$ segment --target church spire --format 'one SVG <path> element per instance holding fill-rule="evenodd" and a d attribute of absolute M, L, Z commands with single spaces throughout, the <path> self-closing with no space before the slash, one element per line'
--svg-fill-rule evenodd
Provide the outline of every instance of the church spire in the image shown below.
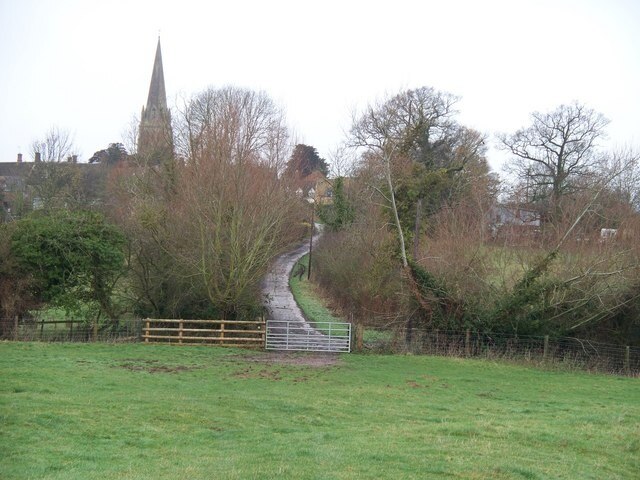
<path fill-rule="evenodd" d="M 154 107 L 158 110 L 167 110 L 167 105 L 162 60 L 160 37 L 159 36 L 157 46 L 148 96 L 146 110 L 152 110 Z"/>
<path fill-rule="evenodd" d="M 154 158 L 157 162 L 161 157 L 169 156 L 173 153 L 170 114 L 167 104 L 161 51 L 160 36 L 158 40 L 147 101 L 147 105 L 142 108 L 141 118 L 138 135 L 138 154 Z"/>

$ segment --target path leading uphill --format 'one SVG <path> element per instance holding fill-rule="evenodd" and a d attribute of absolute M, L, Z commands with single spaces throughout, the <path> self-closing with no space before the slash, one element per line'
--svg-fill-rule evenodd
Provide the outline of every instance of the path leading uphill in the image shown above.
<path fill-rule="evenodd" d="M 299 259 L 309 252 L 309 242 L 305 241 L 294 249 L 278 257 L 272 266 L 269 272 L 264 279 L 262 289 L 268 319 L 294 322 L 298 322 L 311 328 L 308 324 L 294 298 L 289 286 L 289 278 L 292 270 Z M 319 228 L 313 238 L 314 246 L 323 233 Z"/>
<path fill-rule="evenodd" d="M 277 338 L 282 344 L 282 349 L 299 350 L 329 351 L 333 349 L 340 340 L 331 339 L 317 330 L 307 321 L 295 300 L 289 286 L 289 278 L 292 270 L 299 259 L 309 252 L 309 243 L 306 241 L 294 249 L 278 257 L 263 280 L 262 289 L 267 320 L 276 320 L 267 333 L 268 337 Z M 285 322 L 289 322 L 289 334 L 304 336 L 304 342 L 300 343 L 291 339 L 286 340 L 282 338 L 286 332 Z M 317 232 L 312 239 L 315 246 L 322 234 L 321 226 L 316 224 Z"/>

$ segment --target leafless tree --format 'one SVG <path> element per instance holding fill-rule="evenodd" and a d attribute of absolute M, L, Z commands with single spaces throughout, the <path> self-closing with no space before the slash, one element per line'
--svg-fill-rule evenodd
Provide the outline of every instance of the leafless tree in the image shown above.
<path fill-rule="evenodd" d="M 353 149 L 349 148 L 346 143 L 339 143 L 329 154 L 329 164 L 330 175 L 333 177 L 346 177 L 351 176 L 354 172 L 356 161 Z"/>
<path fill-rule="evenodd" d="M 149 310 L 179 314 L 186 301 L 191 301 L 191 314 L 201 307 L 228 316 L 250 316 L 259 302 L 260 281 L 273 257 L 295 239 L 298 232 L 300 202 L 278 173 L 288 157 L 287 131 L 282 112 L 265 94 L 229 87 L 220 90 L 209 89 L 185 101 L 174 117 L 175 141 L 178 158 L 169 170 L 167 165 L 133 165 L 121 178 L 122 207 L 118 215 L 128 231 L 133 234 L 131 263 L 136 279 L 136 290 Z"/>
<path fill-rule="evenodd" d="M 81 172 L 69 161 L 77 159 L 71 133 L 55 126 L 50 128 L 42 139 L 34 141 L 31 147 L 31 153 L 34 159 L 40 159 L 30 171 L 27 182 L 32 187 L 34 196 L 34 206 L 40 206 L 46 209 L 56 208 L 65 206 L 70 207 L 78 206 L 85 200 L 88 192 L 83 191 L 83 184 Z"/>
<path fill-rule="evenodd" d="M 498 138 L 502 148 L 513 154 L 514 160 L 507 168 L 526 184 L 532 200 L 542 203 L 542 217 L 557 216 L 560 208 L 560 201 L 563 196 L 587 186 L 598 161 L 597 141 L 604 136 L 604 130 L 609 122 L 603 115 L 579 103 L 575 102 L 568 105 L 561 105 L 553 111 L 546 113 L 534 112 L 531 116 L 531 125 L 521 129 L 512 134 L 500 134 Z"/>
<path fill-rule="evenodd" d="M 614 176 L 609 186 L 610 191 L 616 196 L 617 200 L 631 207 L 637 211 L 640 211 L 640 153 L 632 148 L 628 147 L 624 147 L 602 156 L 598 169 L 601 176 L 607 177 L 612 176 L 613 172 L 620 172 Z"/>
<path fill-rule="evenodd" d="M 61 162 L 67 160 L 70 155 L 75 154 L 75 149 L 72 136 L 69 131 L 53 126 L 47 132 L 43 138 L 33 142 L 31 148 L 32 157 L 36 159 L 36 154 L 40 154 L 40 159 L 44 162 Z"/>
<path fill-rule="evenodd" d="M 210 88 L 184 101 L 176 120 L 176 147 L 178 155 L 192 163 L 199 163 L 206 158 L 225 158 L 233 162 L 241 162 L 250 159 L 267 165 L 279 171 L 283 168 L 290 153 L 289 140 L 284 114 L 264 92 L 258 92 L 232 87 L 219 89 Z"/>
<path fill-rule="evenodd" d="M 137 154 L 140 119 L 134 115 L 129 122 L 122 132 L 122 143 L 128 152 L 132 155 Z"/>

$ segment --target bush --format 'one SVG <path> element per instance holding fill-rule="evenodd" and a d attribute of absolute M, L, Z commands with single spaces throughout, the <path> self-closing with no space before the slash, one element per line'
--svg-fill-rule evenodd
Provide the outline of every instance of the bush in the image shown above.
<path fill-rule="evenodd" d="M 340 232 L 327 233 L 320 243 L 313 256 L 313 269 L 315 280 L 333 299 L 345 315 L 352 315 L 357 322 L 369 324 L 385 323 L 403 314 L 403 295 L 397 295 L 404 289 L 403 285 L 400 264 L 396 257 L 394 237 L 385 230 L 377 228 L 367 222 L 359 222 Z"/>

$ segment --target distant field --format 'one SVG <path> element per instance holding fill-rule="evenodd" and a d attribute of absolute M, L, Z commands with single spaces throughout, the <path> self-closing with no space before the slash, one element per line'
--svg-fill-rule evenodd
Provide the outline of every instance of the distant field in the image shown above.
<path fill-rule="evenodd" d="M 0 479 L 430 479 L 447 478 L 472 479 L 640 479 L 640 379 L 560 372 L 540 371 L 519 366 L 476 361 L 418 356 L 347 355 L 336 357 L 290 355 L 201 347 L 181 347 L 143 345 L 0 343 Z"/>

